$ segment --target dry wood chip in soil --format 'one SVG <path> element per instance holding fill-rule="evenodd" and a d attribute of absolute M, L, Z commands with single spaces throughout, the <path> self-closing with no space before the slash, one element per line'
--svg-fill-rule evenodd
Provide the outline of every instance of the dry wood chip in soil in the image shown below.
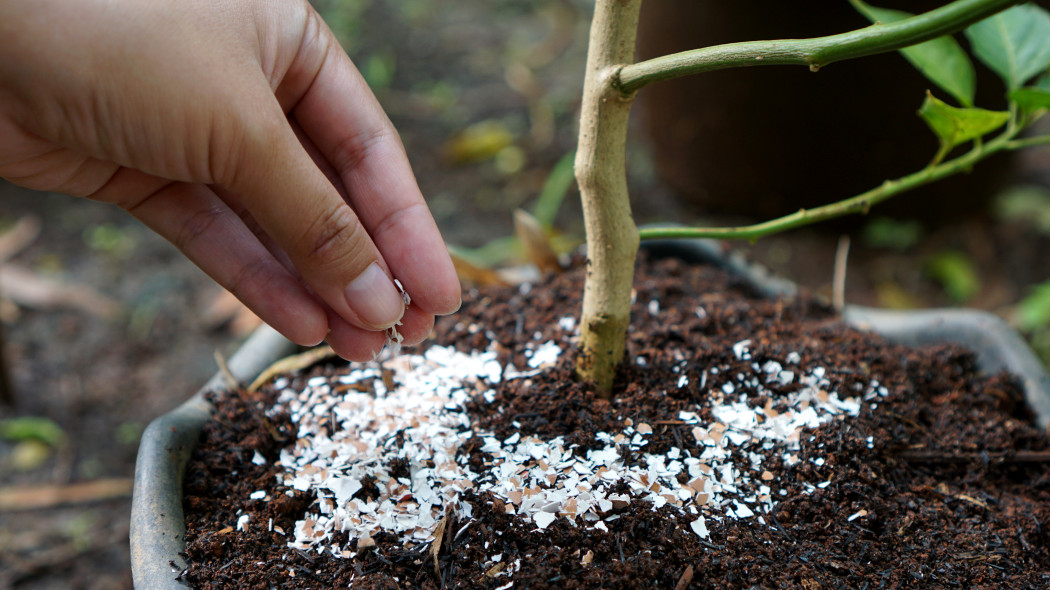
<path fill-rule="evenodd" d="M 225 393 L 188 470 L 185 492 L 189 568 L 180 576 L 198 588 L 681 588 L 1043 588 L 1050 587 L 1050 478 L 1047 437 L 1034 424 L 1018 384 L 1010 376 L 981 376 L 970 353 L 953 347 L 909 350 L 842 326 L 830 309 L 805 296 L 790 300 L 761 299 L 738 280 L 709 267 L 660 260 L 639 270 L 627 362 L 618 376 L 616 399 L 605 402 L 571 378 L 581 273 L 574 270 L 540 284 L 469 291 L 461 313 L 438 322 L 436 343 L 370 364 L 321 366 L 277 379 L 255 393 Z M 1027 462 L 988 457 L 1028 457 Z"/>

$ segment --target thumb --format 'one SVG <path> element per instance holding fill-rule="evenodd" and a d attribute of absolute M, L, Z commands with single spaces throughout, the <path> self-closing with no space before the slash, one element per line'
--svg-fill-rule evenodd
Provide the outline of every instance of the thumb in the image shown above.
<path fill-rule="evenodd" d="M 356 214 L 302 146 L 275 99 L 271 99 L 267 109 L 269 115 L 242 123 L 237 143 L 242 149 L 232 151 L 233 157 L 215 176 L 225 188 L 237 194 L 246 209 L 287 257 L 309 287 L 337 314 L 353 325 L 368 330 L 382 330 L 395 324 L 404 313 L 404 302 L 390 275 L 389 268 Z"/>

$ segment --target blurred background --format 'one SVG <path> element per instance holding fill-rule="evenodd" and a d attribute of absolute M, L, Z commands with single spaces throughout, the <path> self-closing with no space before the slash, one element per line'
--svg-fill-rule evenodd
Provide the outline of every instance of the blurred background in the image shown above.
<path fill-rule="evenodd" d="M 258 322 L 169 245 L 115 207 L 0 184 L 0 318 L 9 388 L 0 402 L 0 589 L 130 589 L 127 545 L 131 479 L 138 439 L 147 422 L 184 401 L 216 371 L 215 351 L 229 355 Z M 573 151 L 591 2 L 584 0 L 319 0 L 315 1 L 400 131 L 421 186 L 449 246 L 478 267 L 515 261 L 513 210 L 556 206 L 553 224 L 558 243 L 567 248 L 582 238 L 582 224 L 568 165 Z M 670 86 L 641 93 L 627 158 L 635 212 L 639 222 L 728 223 L 792 211 L 800 206 L 843 198 L 881 181 L 856 180 L 862 169 L 906 145 L 922 148 L 898 175 L 922 167 L 935 150 L 914 114 L 926 89 L 896 54 L 833 66 L 825 71 L 754 69 L 693 88 Z M 842 234 L 851 237 L 846 301 L 891 307 L 969 306 L 991 310 L 1019 326 L 1047 359 L 1050 352 L 1050 149 L 1031 150 L 929 195 L 936 206 L 920 206 L 922 195 L 900 197 L 906 204 L 847 222 L 768 238 L 754 245 L 733 244 L 754 260 L 820 293 L 829 294 L 836 246 Z M 794 24 L 779 15 L 756 30 L 748 27 L 759 10 L 743 2 L 739 14 L 697 14 L 697 22 L 727 23 L 712 30 L 671 28 L 678 2 L 647 0 L 640 46 L 642 53 L 759 37 L 828 34 L 867 24 L 847 10 L 826 21 Z M 873 104 L 843 117 L 855 100 L 815 101 L 845 88 L 875 97 Z M 712 144 L 741 155 L 695 179 Z M 874 139 L 848 128 L 849 120 L 877 120 Z M 978 84 L 991 88 L 989 109 L 1001 93 L 996 78 L 981 70 Z M 902 105 L 877 93 L 883 88 L 904 96 Z M 776 117 L 745 130 L 758 112 Z M 822 145 L 850 157 L 831 162 Z M 826 76 L 840 76 L 828 91 L 817 85 Z M 853 63 L 876 72 L 857 75 Z M 791 121 L 795 127 L 775 127 L 774 120 Z"/>

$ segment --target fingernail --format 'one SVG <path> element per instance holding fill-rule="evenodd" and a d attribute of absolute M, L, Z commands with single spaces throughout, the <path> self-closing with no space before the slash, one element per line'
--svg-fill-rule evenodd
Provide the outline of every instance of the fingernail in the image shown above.
<path fill-rule="evenodd" d="M 392 282 L 378 265 L 374 262 L 345 288 L 345 294 L 348 304 L 358 315 L 363 322 L 376 329 L 385 329 L 393 325 L 400 320 L 404 312 L 404 305 L 401 295 Z"/>

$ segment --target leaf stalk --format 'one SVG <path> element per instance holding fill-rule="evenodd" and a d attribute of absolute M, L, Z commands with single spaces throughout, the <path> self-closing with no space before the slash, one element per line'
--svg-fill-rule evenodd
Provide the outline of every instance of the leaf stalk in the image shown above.
<path fill-rule="evenodd" d="M 955 32 L 1013 5 L 1020 4 L 1023 0 L 958 0 L 931 11 L 889 24 L 876 24 L 850 32 L 817 38 L 743 42 L 707 47 L 664 56 L 620 67 L 614 83 L 623 95 L 631 95 L 651 83 L 709 71 L 740 67 L 775 65 L 804 65 L 814 71 L 835 62 L 892 51 Z"/>

